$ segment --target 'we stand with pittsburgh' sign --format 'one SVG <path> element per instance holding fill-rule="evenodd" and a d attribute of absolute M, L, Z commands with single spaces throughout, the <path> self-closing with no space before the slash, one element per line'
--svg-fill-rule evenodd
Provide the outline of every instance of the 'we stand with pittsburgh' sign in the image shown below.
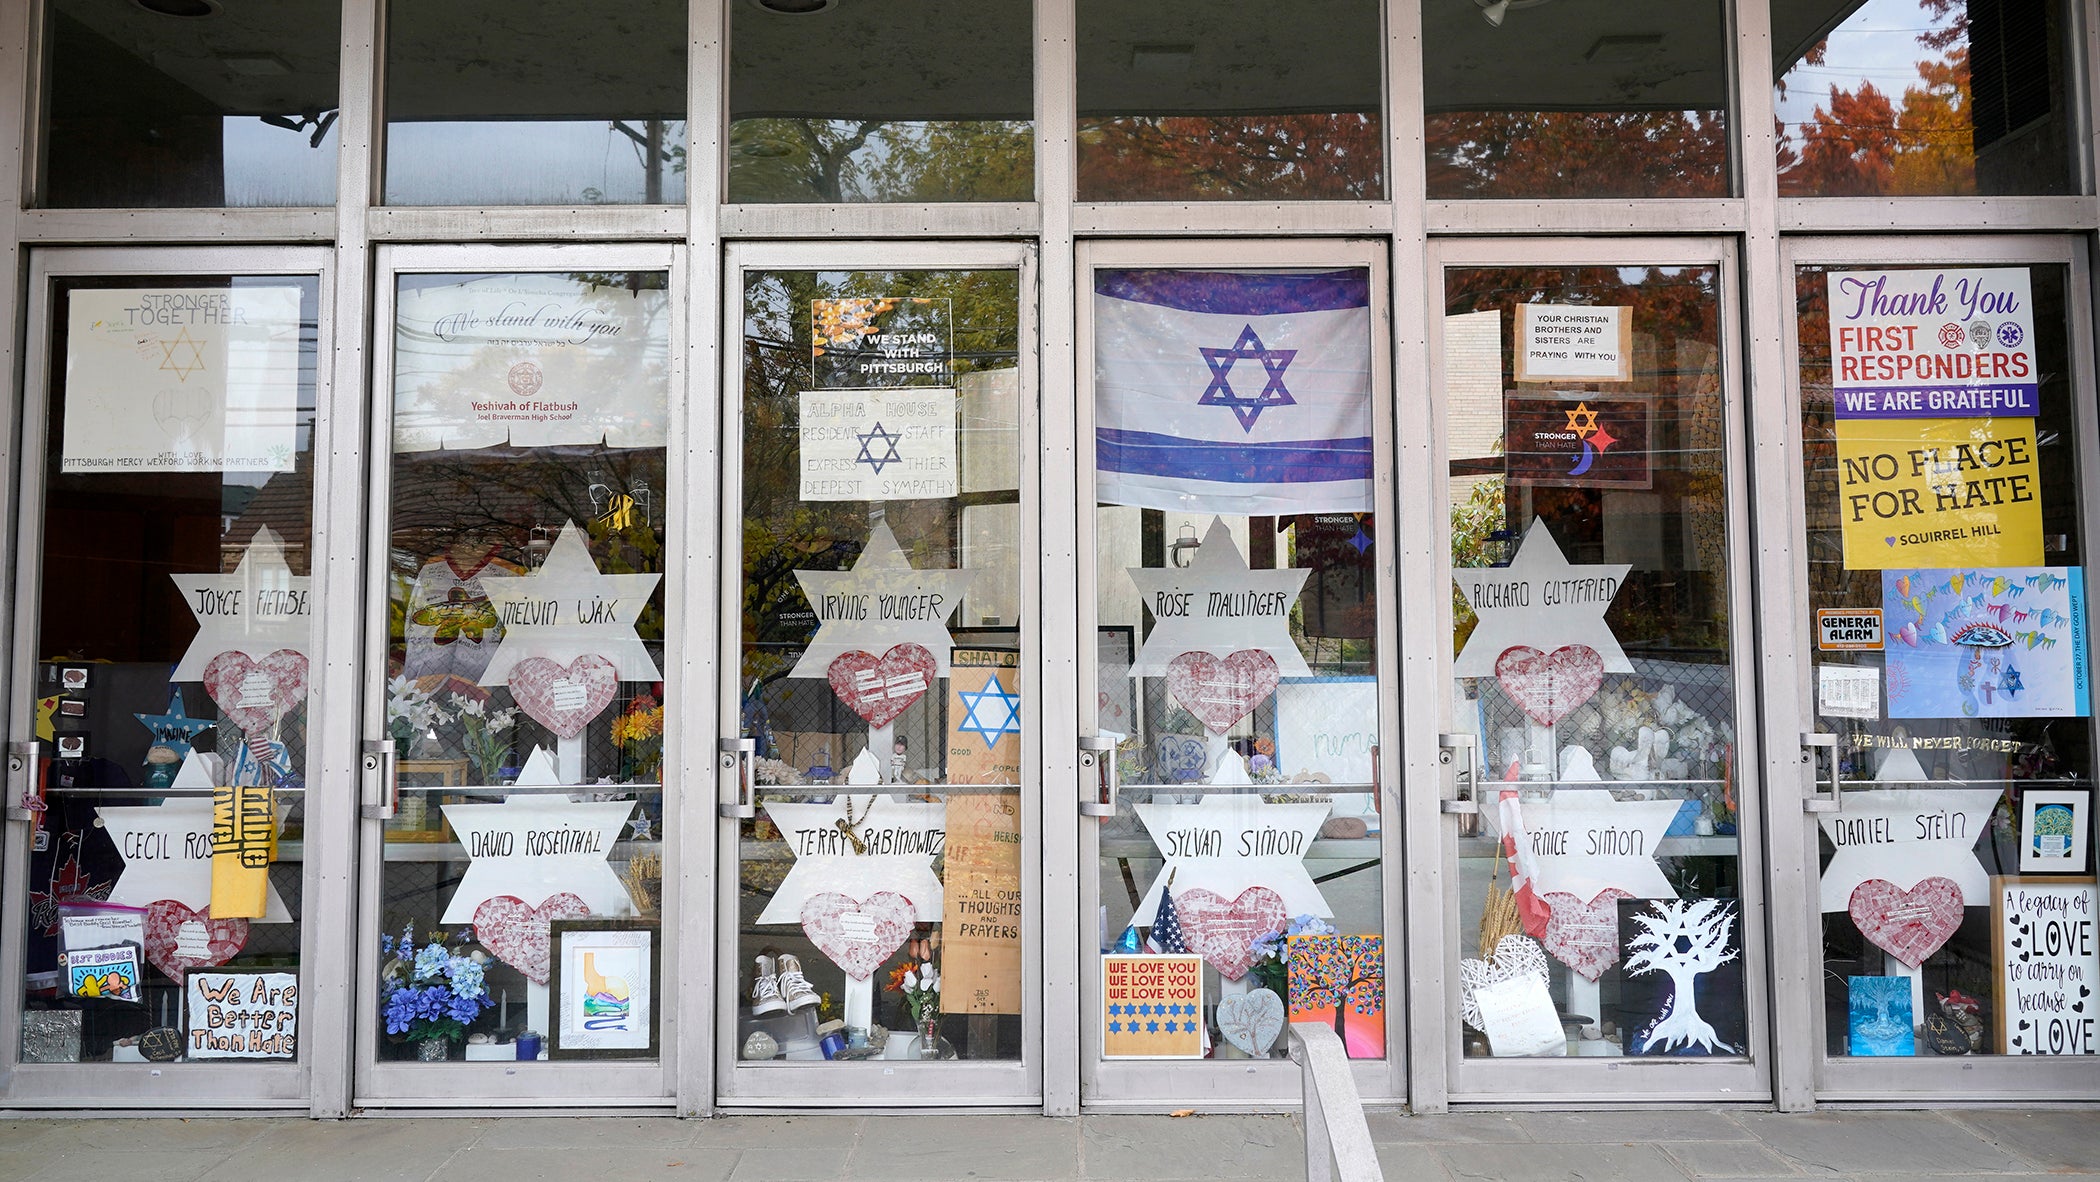
<path fill-rule="evenodd" d="M 1999 1052 L 2009 1054 L 2071 1055 L 2100 1053 L 2100 1028 L 2094 1017 L 2100 1002 L 2094 991 L 2100 976 L 2100 935 L 2096 935 L 2096 885 L 2094 879 L 2046 879 L 2029 876 L 1992 878 L 1992 928 L 1996 948 L 1995 1011 Z"/>

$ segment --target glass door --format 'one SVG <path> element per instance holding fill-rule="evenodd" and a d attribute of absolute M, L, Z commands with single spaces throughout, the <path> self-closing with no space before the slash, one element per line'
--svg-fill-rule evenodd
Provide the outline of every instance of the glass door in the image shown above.
<path fill-rule="evenodd" d="M 734 442 L 724 467 L 721 776 L 719 1091 L 723 1104 L 1004 1105 L 1039 1103 L 1042 1086 L 1039 917 L 1038 559 L 1033 252 L 1015 245 L 829 245 L 733 247 L 727 267 L 724 438 Z"/>
<path fill-rule="evenodd" d="M 1822 970 L 1788 1025 L 1816 1064 L 1821 1099 L 2007 1094 L 2054 1099 L 2092 1099 L 2100 1041 L 2093 835 L 2093 743 L 2087 615 L 2094 440 L 2090 282 L 2083 245 L 2071 239 L 1931 239 L 1800 241 L 1789 249 L 1797 309 L 1791 321 L 1799 474 L 1793 577 L 1805 591 L 1795 644 L 1805 748 L 1816 775 L 1786 782 L 1774 805 L 1788 852 L 1807 872 L 1787 952 Z"/>
<path fill-rule="evenodd" d="M 320 745 L 311 743 L 322 599 L 315 543 L 340 524 L 324 517 L 333 456 L 356 453 L 328 412 L 329 321 L 323 250 L 41 252 L 32 260 L 16 567 L 0 963 L 0 1102 L 12 1107 L 306 1107 L 317 1031 L 341 1017 L 307 1001 L 321 933 L 336 929 L 348 900 L 328 890 L 307 850 L 349 840 L 332 809 L 306 807 Z"/>
<path fill-rule="evenodd" d="M 1098 503 L 1080 522 L 1080 648 L 1082 751 L 1080 880 L 1082 1099 L 1091 1106 L 1295 1102 L 1301 1085 L 1282 1038 L 1288 1020 L 1326 1021 L 1343 1039 L 1366 1097 L 1401 1095 L 1395 914 L 1398 858 L 1388 857 L 1397 754 L 1379 741 L 1397 718 L 1389 525 L 1373 511 L 1391 498 L 1388 303 L 1382 247 L 1358 242 L 1086 243 L 1079 254 L 1080 484 Z"/>
<path fill-rule="evenodd" d="M 1767 1093 L 1758 808 L 1739 771 L 1757 766 L 1749 726 L 1753 663 L 1745 659 L 1749 613 L 1733 255 L 1722 243 L 1577 243 L 1445 244 L 1431 279 L 1444 313 L 1432 318 L 1449 582 L 1437 608 L 1449 621 L 1442 743 L 1453 775 L 1441 811 L 1447 1068 L 1452 1098 L 1759 1096 Z"/>
<path fill-rule="evenodd" d="M 682 661 L 674 539 L 683 525 L 679 267 L 670 247 L 529 249 L 400 248 L 382 252 L 374 354 L 372 533 L 369 547 L 357 1085 L 361 1104 L 663 1104 L 669 1099 L 677 1001 L 678 882 L 680 794 L 664 785 L 682 750 L 675 718 Z"/>

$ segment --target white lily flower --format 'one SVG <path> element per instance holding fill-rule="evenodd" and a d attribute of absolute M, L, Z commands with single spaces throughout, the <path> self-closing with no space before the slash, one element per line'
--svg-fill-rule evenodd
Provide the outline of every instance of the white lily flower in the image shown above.
<path fill-rule="evenodd" d="M 907 991 L 918 989 L 918 979 L 914 970 L 907 970 L 904 976 L 903 981 L 904 987 Z"/>

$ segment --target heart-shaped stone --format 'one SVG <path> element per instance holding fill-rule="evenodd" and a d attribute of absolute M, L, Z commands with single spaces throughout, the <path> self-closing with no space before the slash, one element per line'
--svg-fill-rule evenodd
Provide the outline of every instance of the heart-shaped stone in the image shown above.
<path fill-rule="evenodd" d="M 1469 957 L 1458 962 L 1458 988 L 1459 1016 L 1468 1026 L 1486 1033 L 1480 1022 L 1480 1004 L 1473 1000 L 1473 990 L 1527 974 L 1546 981 L 1546 952 L 1530 936 L 1504 936 L 1495 946 L 1495 954 L 1493 960 L 1479 960 Z"/>
<path fill-rule="evenodd" d="M 1166 680 L 1170 695 L 1186 710 L 1203 723 L 1209 732 L 1221 735 L 1273 693 L 1281 679 L 1275 659 L 1264 650 L 1238 650 L 1222 658 L 1207 652 L 1185 652 L 1169 662 Z"/>
<path fill-rule="evenodd" d="M 1219 1031 L 1231 1044 L 1253 1057 L 1265 1055 L 1281 1032 L 1285 1022 L 1285 1008 L 1281 999 L 1268 989 L 1258 989 L 1220 999 L 1216 1008 L 1216 1021 Z"/>
<path fill-rule="evenodd" d="M 939 669 L 934 655 L 921 645 L 907 642 L 893 646 L 879 658 L 865 651 L 854 650 L 839 654 L 826 669 L 830 686 L 838 698 L 873 727 L 886 726 L 932 687 Z"/>
<path fill-rule="evenodd" d="M 278 649 L 257 663 L 238 650 L 220 653 L 207 664 L 201 676 L 208 694 L 225 716 L 250 735 L 264 734 L 307 696 L 308 658 L 293 649 Z"/>
<path fill-rule="evenodd" d="M 1207 747 L 1203 739 L 1173 734 L 1162 734 L 1156 741 L 1156 764 L 1155 773 L 1161 783 L 1184 783 L 1201 778 L 1207 761 Z"/>
<path fill-rule="evenodd" d="M 799 912 L 804 934 L 853 980 L 867 980 L 910 936 L 917 916 L 912 901 L 896 892 L 880 891 L 863 901 L 833 891 L 810 895 Z"/>
<path fill-rule="evenodd" d="M 511 965 L 533 983 L 546 984 L 551 976 L 550 924 L 552 920 L 586 918 L 591 912 L 583 899 L 568 891 L 547 897 L 537 908 L 517 897 L 506 895 L 487 898 L 476 909 L 472 921 L 476 940 L 499 959 Z"/>
<path fill-rule="evenodd" d="M 1238 981 L 1250 970 L 1254 958 L 1253 945 L 1258 938 L 1287 929 L 1288 917 L 1282 897 L 1270 888 L 1256 886 L 1246 889 L 1232 901 L 1208 890 L 1195 887 L 1172 896 L 1188 950 L 1199 955 L 1227 980 Z"/>
<path fill-rule="evenodd" d="M 249 921 L 237 918 L 213 919 L 207 911 L 197 911 L 175 900 L 158 900 L 146 906 L 143 922 L 144 950 L 147 960 L 169 978 L 180 982 L 186 970 L 222 965 L 240 953 L 249 935 Z"/>
<path fill-rule="evenodd" d="M 1863 880 L 1850 896 L 1848 910 L 1861 935 L 1903 963 L 1916 968 L 1946 943 L 1962 921 L 1964 908 L 1960 885 L 1950 878 L 1936 876 L 1923 879 L 1907 892 L 1885 879 Z"/>
<path fill-rule="evenodd" d="M 1600 686 L 1604 672 L 1602 657 L 1592 648 L 1580 644 L 1563 646 L 1547 653 L 1523 644 L 1505 649 L 1495 661 L 1495 676 L 1503 689 L 1534 723 L 1551 727 L 1593 697 Z"/>
<path fill-rule="evenodd" d="M 1568 892 L 1549 892 L 1542 897 L 1550 912 L 1543 943 L 1546 951 L 1589 981 L 1598 981 L 1604 972 L 1619 961 L 1621 954 L 1616 900 L 1634 897 L 1620 888 L 1606 888 L 1586 903 Z"/>
<path fill-rule="evenodd" d="M 508 672 L 507 685 L 513 699 L 526 714 L 561 738 L 575 739 L 611 703 L 618 689 L 618 669 L 609 659 L 593 654 L 584 654 L 565 667 L 550 659 L 534 657 L 517 661 Z"/>

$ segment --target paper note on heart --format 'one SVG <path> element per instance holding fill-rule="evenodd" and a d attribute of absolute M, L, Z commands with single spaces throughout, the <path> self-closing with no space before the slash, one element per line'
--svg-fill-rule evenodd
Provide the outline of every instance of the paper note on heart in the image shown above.
<path fill-rule="evenodd" d="M 1928 877 L 1907 892 L 1887 880 L 1873 879 L 1861 883 L 1852 893 L 1848 910 L 1861 935 L 1905 964 L 1916 968 L 1943 946 L 1962 922 L 1964 906 L 1960 885 L 1946 877 Z"/>
<path fill-rule="evenodd" d="M 1603 658 L 1595 649 L 1580 644 L 1563 646 L 1547 653 L 1523 644 L 1503 650 L 1495 662 L 1495 676 L 1503 689 L 1533 721 L 1543 726 L 1552 726 L 1594 696 L 1600 686 L 1604 670 Z"/>
<path fill-rule="evenodd" d="M 1281 1032 L 1285 1022 L 1285 1007 L 1277 995 L 1265 988 L 1223 998 L 1217 1005 L 1216 1020 L 1220 1032 L 1232 1044 L 1250 1055 L 1259 1057 L 1267 1052 Z"/>
<path fill-rule="evenodd" d="M 240 953 L 248 937 L 250 924 L 244 919 L 212 919 L 207 912 L 194 910 L 175 900 L 158 900 L 146 906 L 143 924 L 144 950 L 148 961 L 168 977 L 180 982 L 186 970 L 224 964 Z"/>
<path fill-rule="evenodd" d="M 240 651 L 221 652 L 204 667 L 202 678 L 209 695 L 224 715 L 250 734 L 264 733 L 307 696 L 308 664 L 306 657 L 293 650 L 280 648 L 257 663 Z"/>
<path fill-rule="evenodd" d="M 1182 653 L 1169 663 L 1166 681 L 1171 696 L 1215 734 L 1222 734 L 1272 694 L 1279 683 L 1279 668 L 1271 654 L 1257 649 L 1245 649 L 1221 658 L 1204 651 Z"/>
<path fill-rule="evenodd" d="M 549 659 L 536 657 L 519 660 L 509 669 L 508 686 L 515 702 L 531 717 L 562 738 L 575 738 L 612 702 L 620 679 L 616 665 L 602 657 L 586 653 L 564 667 Z"/>
<path fill-rule="evenodd" d="M 1605 970 L 1618 962 L 1621 954 L 1616 900 L 1633 897 L 1618 888 L 1606 888 L 1585 904 L 1577 896 L 1563 892 L 1546 893 L 1543 898 L 1551 910 L 1544 939 L 1545 949 L 1588 981 L 1597 982 Z"/>
<path fill-rule="evenodd" d="M 932 653 L 921 645 L 907 642 L 893 646 L 880 658 L 858 649 L 838 655 L 828 666 L 827 677 L 834 692 L 846 705 L 875 728 L 887 725 L 928 691 L 936 677 L 937 663 Z"/>
<path fill-rule="evenodd" d="M 1476 989 L 1527 975 L 1536 976 L 1543 984 L 1548 974 L 1548 963 L 1544 952 L 1536 941 L 1521 935 L 1508 935 L 1499 940 L 1492 960 L 1462 959 L 1459 966 L 1463 1023 L 1477 1030 L 1484 1030 L 1481 1013 L 1474 996 Z"/>
<path fill-rule="evenodd" d="M 1175 893 L 1174 902 L 1188 948 L 1214 967 L 1226 980 L 1239 981 L 1252 966 L 1254 940 L 1264 935 L 1285 930 L 1289 923 L 1283 897 L 1270 888 L 1257 886 L 1246 889 L 1233 901 L 1201 888 Z"/>
<path fill-rule="evenodd" d="M 800 922 L 806 936 L 853 980 L 867 980 L 910 935 L 915 921 L 915 910 L 911 900 L 893 892 L 881 891 L 862 901 L 833 891 L 812 896 L 803 905 Z"/>
<path fill-rule="evenodd" d="M 476 939 L 498 958 L 514 967 L 531 982 L 545 985 L 551 977 L 550 921 L 588 917 L 590 911 L 585 901 L 573 893 L 563 892 L 547 898 L 536 909 L 515 896 L 497 896 L 484 900 L 474 913 L 472 922 Z"/>

